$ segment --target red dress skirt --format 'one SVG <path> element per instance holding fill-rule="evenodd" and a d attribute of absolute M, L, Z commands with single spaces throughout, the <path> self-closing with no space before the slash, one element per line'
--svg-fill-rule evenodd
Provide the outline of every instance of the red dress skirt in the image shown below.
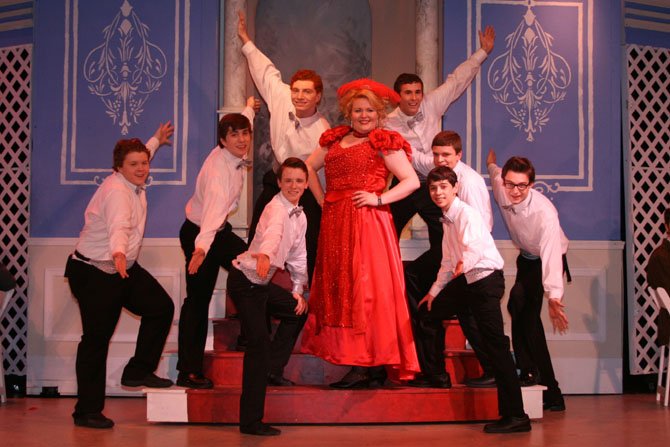
<path fill-rule="evenodd" d="M 381 193 L 385 187 L 389 174 L 380 153 L 396 150 L 405 150 L 409 155 L 409 147 L 398 133 L 377 129 L 370 134 L 370 140 L 350 147 L 342 148 L 339 141 L 350 129 L 342 126 L 327 131 L 322 137 L 321 144 L 328 149 L 325 161 L 327 192 L 324 202 L 314 278 L 309 300 L 310 312 L 303 334 L 302 350 L 335 364 L 365 366 L 387 365 L 397 370 L 399 379 L 410 379 L 419 369 L 406 298 L 402 263 L 391 213 L 388 206 L 355 208 L 351 198 L 355 191 L 363 190 Z"/>

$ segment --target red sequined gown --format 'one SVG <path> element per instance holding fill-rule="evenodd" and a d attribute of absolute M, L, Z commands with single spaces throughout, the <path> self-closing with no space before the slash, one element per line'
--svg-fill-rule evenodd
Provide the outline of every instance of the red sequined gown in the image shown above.
<path fill-rule="evenodd" d="M 379 129 L 370 132 L 368 141 L 344 148 L 340 145 L 341 139 L 351 130 L 346 125 L 325 131 L 319 144 L 328 150 L 325 160 L 326 194 L 324 201 L 314 278 L 309 301 L 310 313 L 303 332 L 302 350 L 335 364 L 365 366 L 388 365 L 398 370 L 397 376 L 402 379 L 412 378 L 419 368 L 405 295 L 405 288 L 402 263 L 391 213 L 388 206 L 355 208 L 351 196 L 356 191 L 363 190 L 381 194 L 386 185 L 389 173 L 380 154 L 403 149 L 410 158 L 410 147 L 398 133 Z"/>

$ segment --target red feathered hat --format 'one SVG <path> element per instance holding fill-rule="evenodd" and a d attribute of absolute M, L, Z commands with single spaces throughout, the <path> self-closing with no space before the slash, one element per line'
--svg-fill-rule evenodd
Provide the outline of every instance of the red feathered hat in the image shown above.
<path fill-rule="evenodd" d="M 383 84 L 368 78 L 361 78 L 342 85 L 337 91 L 338 99 L 341 99 L 346 93 L 352 89 L 366 89 L 371 91 L 381 98 L 395 105 L 400 102 L 400 96 L 393 90 Z"/>

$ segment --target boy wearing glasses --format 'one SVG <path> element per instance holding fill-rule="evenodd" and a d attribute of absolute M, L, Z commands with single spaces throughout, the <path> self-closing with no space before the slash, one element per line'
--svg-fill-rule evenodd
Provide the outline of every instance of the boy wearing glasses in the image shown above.
<path fill-rule="evenodd" d="M 568 320 L 562 303 L 563 291 L 563 277 L 568 240 L 561 229 L 557 210 L 547 198 L 532 187 L 535 179 L 535 171 L 531 162 L 523 157 L 510 157 L 501 170 L 496 164 L 496 153 L 491 149 L 486 160 L 495 199 L 500 208 L 502 216 L 511 238 L 520 251 L 517 261 L 517 276 L 509 297 L 508 308 L 511 316 L 513 345 L 517 366 L 521 372 L 521 386 L 530 386 L 539 383 L 548 387 L 543 396 L 545 410 L 564 411 L 565 406 L 562 394 L 555 377 L 540 316 L 544 297 L 547 297 L 549 317 L 555 330 L 564 333 L 568 328 Z"/>

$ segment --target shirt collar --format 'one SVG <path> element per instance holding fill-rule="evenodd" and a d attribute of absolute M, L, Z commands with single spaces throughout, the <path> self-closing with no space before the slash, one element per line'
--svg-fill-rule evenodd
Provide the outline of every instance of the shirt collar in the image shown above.
<path fill-rule="evenodd" d="M 219 146 L 220 151 L 222 154 L 227 164 L 231 165 L 236 168 L 238 164 L 241 160 L 246 160 L 247 156 L 246 155 L 242 158 L 240 158 L 232 154 L 229 150 L 224 147 Z"/>
<path fill-rule="evenodd" d="M 518 214 L 527 211 L 530 207 L 532 201 L 532 197 L 535 191 L 531 188 L 528 195 L 522 202 L 517 204 L 513 204 L 508 201 L 505 205 L 501 206 L 506 210 L 508 210 L 514 214 Z"/>
<path fill-rule="evenodd" d="M 138 186 L 132 183 L 125 178 L 120 172 L 116 171 L 115 170 L 114 175 L 116 175 L 118 179 L 120 179 L 122 183 L 128 187 L 133 193 L 135 193 Z M 141 185 L 141 188 L 144 189 L 146 185 L 145 183 L 145 185 Z"/>
<path fill-rule="evenodd" d="M 280 202 L 284 207 L 286 209 L 287 213 L 297 206 L 298 205 L 293 205 L 283 194 L 281 191 L 276 195 L 279 197 Z"/>
<path fill-rule="evenodd" d="M 444 216 L 448 221 L 453 223 L 458 214 L 460 209 L 462 206 L 461 200 L 457 197 L 455 197 L 449 208 L 446 212 L 442 212 Z"/>

